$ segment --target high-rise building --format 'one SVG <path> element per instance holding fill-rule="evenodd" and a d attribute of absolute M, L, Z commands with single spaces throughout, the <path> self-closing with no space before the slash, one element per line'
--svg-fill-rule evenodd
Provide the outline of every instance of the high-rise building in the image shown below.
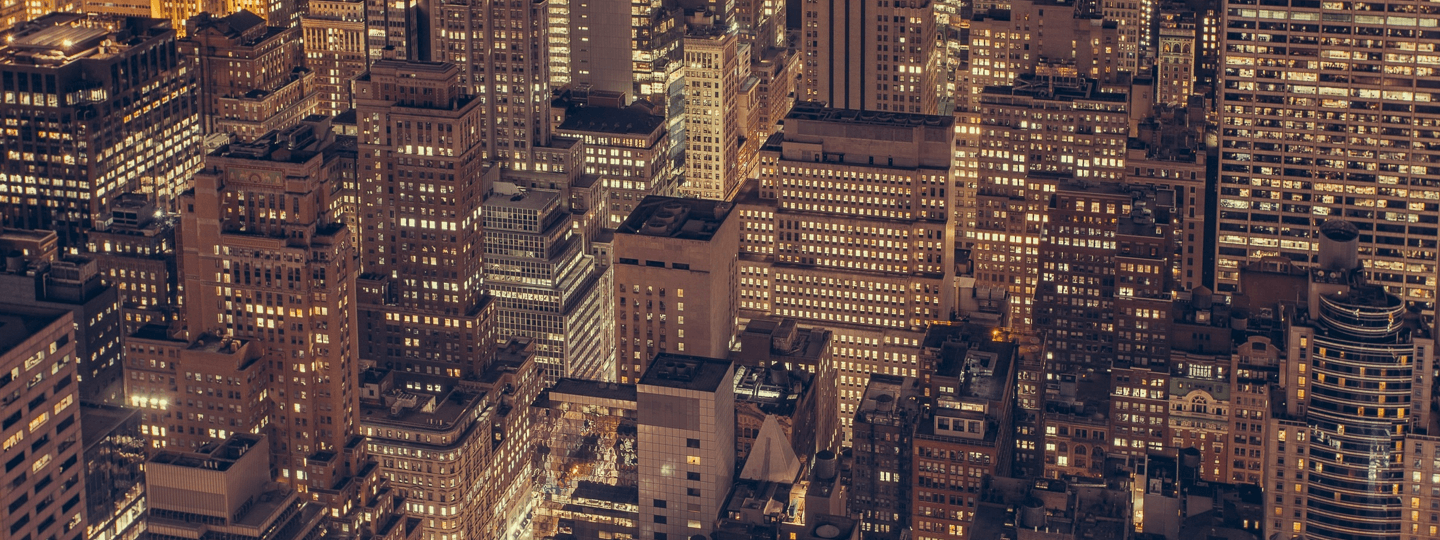
<path fill-rule="evenodd" d="M 382 474 L 392 479 L 392 486 L 406 496 L 405 513 L 420 520 L 423 538 L 501 539 L 523 518 L 531 492 L 529 467 L 532 438 L 523 433 L 528 425 L 529 407 L 542 383 L 528 346 L 513 341 L 486 360 L 484 372 L 462 378 L 378 369 L 362 373 L 360 432 L 366 436 L 380 463 Z"/>
<path fill-rule="evenodd" d="M 759 367 L 771 367 L 805 373 L 812 377 L 811 388 L 814 411 L 814 448 L 807 450 L 797 448 L 797 455 L 810 456 L 823 451 L 833 452 L 839 450 L 842 437 L 839 420 L 837 367 L 834 361 L 831 332 L 823 328 L 799 328 L 795 319 L 754 318 L 749 320 L 739 337 L 740 349 L 730 354 L 737 366 Z"/>
<path fill-rule="evenodd" d="M 1009 327 L 1023 332 L 1033 324 L 1031 307 L 1039 272 L 1037 256 L 1044 222 L 1041 218 L 1051 195 L 1043 186 L 1059 175 L 1094 183 L 1117 182 L 1123 173 L 1128 123 L 1127 96 L 1103 91 L 1094 80 L 1028 76 L 1017 77 L 1014 86 L 989 86 L 975 99 L 973 110 L 962 118 L 965 124 L 979 127 L 974 226 L 963 232 L 966 243 L 974 244 L 971 255 L 977 286 L 1009 291 Z"/>
<path fill-rule="evenodd" d="M 1137 124 L 1137 130 L 1127 142 L 1125 182 L 1170 187 L 1175 193 L 1175 207 L 1172 213 L 1176 250 L 1172 259 L 1173 280 L 1178 290 L 1191 290 L 1201 286 L 1213 287 L 1214 273 L 1213 220 L 1206 209 L 1212 195 L 1206 185 L 1206 162 L 1209 152 L 1204 146 L 1204 113 L 1198 106 L 1181 109 L 1158 107 L 1154 116 Z"/>
<path fill-rule="evenodd" d="M 780 47 L 785 47 L 787 43 L 787 0 L 736 0 L 727 22 L 732 23 L 757 50 Z"/>
<path fill-rule="evenodd" d="M 751 46 L 741 43 L 738 34 L 721 25 L 700 25 L 687 32 L 684 40 L 685 116 L 685 183 L 679 190 L 689 197 L 722 200 L 728 199 L 747 175 L 748 169 L 741 155 L 741 143 L 750 138 L 742 117 L 743 109 L 741 83 L 745 82 L 749 71 Z"/>
<path fill-rule="evenodd" d="M 1159 33 L 1156 66 L 1156 103 L 1177 106 L 1186 105 L 1195 89 L 1195 65 L 1198 55 L 1197 43 L 1198 31 L 1194 10 L 1183 4 L 1166 4 L 1159 13 Z"/>
<path fill-rule="evenodd" d="M 673 195 L 673 161 L 669 159 L 670 139 L 664 116 L 655 113 L 653 108 L 636 103 L 626 107 L 597 103 L 596 92 L 590 92 L 587 103 L 565 102 L 563 119 L 555 128 L 555 139 L 574 139 L 584 143 L 584 175 L 597 175 L 610 197 L 604 202 L 600 217 L 606 229 L 618 227 L 644 198 L 651 195 Z"/>
<path fill-rule="evenodd" d="M 1440 193 L 1430 187 L 1438 180 L 1426 147 L 1440 135 L 1429 127 L 1440 121 L 1440 109 L 1423 104 L 1423 89 L 1440 83 L 1431 55 L 1423 52 L 1387 55 L 1368 52 L 1364 45 L 1327 33 L 1329 12 L 1319 6 L 1299 5 L 1264 11 L 1226 10 L 1221 28 L 1264 27 L 1283 15 L 1293 23 L 1284 35 L 1294 45 L 1281 54 L 1269 32 L 1220 32 L 1223 68 L 1216 98 L 1220 114 L 1217 291 L 1233 290 L 1243 263 L 1279 254 L 1305 266 L 1316 263 L 1320 225 L 1328 218 L 1346 219 L 1360 229 L 1359 249 L 1370 281 L 1406 301 L 1432 305 L 1435 300 L 1437 225 L 1440 220 Z M 1440 14 L 1422 14 L 1394 19 L 1356 12 L 1340 14 L 1356 35 L 1396 33 L 1396 47 L 1430 47 L 1418 28 L 1440 23 Z M 1291 66 L 1289 60 L 1301 54 L 1350 51 L 1353 57 Z M 1333 71 L 1340 69 L 1367 74 L 1341 83 Z M 1398 79 L 1415 91 L 1398 89 L 1389 81 Z M 1283 69 L 1285 81 L 1271 77 Z"/>
<path fill-rule="evenodd" d="M 146 532 L 146 495 L 143 469 L 146 456 L 146 439 L 141 430 L 141 414 L 139 409 L 83 402 L 80 406 L 80 421 L 84 450 L 82 455 L 85 471 L 85 538 L 89 540 L 137 540 Z"/>
<path fill-rule="evenodd" d="M 262 389 L 275 404 L 266 419 L 281 480 L 314 490 L 331 488 L 338 479 L 360 473 L 332 460 L 322 468 L 318 455 L 336 456 L 353 434 L 357 403 L 356 274 L 351 234 L 340 213 L 337 155 L 327 150 L 336 142 L 326 119 L 320 118 L 268 135 L 254 143 L 225 145 L 209 156 L 193 191 L 184 196 L 181 231 L 187 332 L 186 341 L 198 342 L 205 333 L 248 341 L 275 376 Z M 210 387 L 240 386 L 234 374 L 216 373 L 218 377 L 199 381 Z M 238 432 L 261 426 L 240 424 Z"/>
<path fill-rule="evenodd" d="M 251 141 L 272 131 L 288 128 L 316 112 L 319 95 L 315 73 L 304 65 L 305 50 L 300 25 L 267 25 L 265 19 L 244 10 L 222 17 L 204 13 L 189 21 L 187 37 L 180 42 L 181 54 L 191 61 L 199 81 L 201 121 L 207 134 L 228 133 L 243 141 Z"/>
<path fill-rule="evenodd" d="M 1284 394 L 1284 415 L 1271 420 L 1266 449 L 1274 475 L 1267 474 L 1266 516 L 1271 516 L 1270 533 L 1319 539 L 1366 538 L 1403 539 L 1430 537 L 1437 526 L 1428 519 L 1439 500 L 1426 480 L 1433 468 L 1431 448 L 1437 441 L 1433 417 L 1434 369 L 1434 344 L 1430 328 L 1401 296 L 1386 292 L 1380 285 L 1365 282 L 1359 256 L 1361 230 L 1352 224 L 1333 218 L 1320 226 L 1318 264 L 1307 272 L 1308 295 L 1278 305 L 1289 313 L 1285 336 L 1288 355 L 1280 379 Z"/>
<path fill-rule="evenodd" d="M 483 143 L 480 153 L 482 158 L 496 161 L 504 170 L 547 172 L 542 153 L 535 150 L 549 145 L 551 128 L 550 107 L 552 96 L 550 89 L 546 37 L 549 9 L 547 1 L 525 3 L 513 9 L 494 9 L 492 3 L 481 0 L 458 0 L 432 6 L 433 61 L 451 63 L 459 69 L 458 89 L 462 93 L 476 96 L 487 122 L 479 127 Z"/>
<path fill-rule="evenodd" d="M 167 324 L 178 323 L 179 276 L 176 258 L 176 215 L 160 211 L 149 196 L 138 192 L 118 196 L 108 218 L 87 234 L 88 256 L 97 262 L 101 282 L 118 290 L 121 305 L 122 337 L 127 336 L 147 324 Z"/>
<path fill-rule="evenodd" d="M 300 22 L 304 42 L 305 64 L 315 75 L 319 89 L 318 114 L 335 117 L 355 107 L 354 80 L 365 72 L 371 61 L 368 50 L 367 15 L 367 3 L 361 0 L 311 0 Z"/>
<path fill-rule="evenodd" d="M 939 93 L 943 83 L 942 74 L 944 50 L 938 35 L 934 8 L 931 1 L 886 2 L 861 8 L 859 4 L 827 0 L 805 2 L 801 27 L 802 74 L 797 100 L 823 102 L 834 108 L 938 115 Z"/>
<path fill-rule="evenodd" d="M 614 378 L 615 360 L 612 279 L 611 267 L 598 265 L 586 248 L 584 238 L 573 227 L 568 209 L 557 192 L 545 190 L 521 190 L 508 183 L 498 183 L 483 209 L 484 251 L 484 279 L 486 289 L 494 299 L 496 327 L 500 336 L 530 337 L 535 343 L 538 366 L 548 381 L 563 377 L 603 380 Z"/>
<path fill-rule="evenodd" d="M 852 514 L 861 516 L 860 528 L 867 539 L 900 539 L 910 524 L 912 495 L 920 487 L 911 481 L 912 463 L 915 458 L 912 445 L 916 424 L 920 421 L 922 388 L 918 379 L 907 376 L 871 374 L 864 388 L 863 398 L 854 413 L 852 451 L 854 458 L 849 495 L 849 508 Z"/>
<path fill-rule="evenodd" d="M 760 315 L 795 318 L 803 325 L 822 326 L 832 332 L 840 388 L 840 417 L 844 424 L 853 416 L 870 373 L 917 376 L 917 356 L 924 326 L 930 321 L 948 319 L 951 314 L 955 230 L 948 217 L 954 122 L 953 117 L 867 112 L 826 108 L 813 103 L 797 104 L 787 117 L 783 133 L 772 136 L 761 150 L 759 185 L 746 187 L 735 200 L 739 212 L 742 255 L 738 280 L 742 317 Z"/>
<path fill-rule="evenodd" d="M 616 232 L 613 251 L 614 260 L 616 353 L 615 381 L 635 383 L 656 354 L 668 352 L 716 358 L 727 356 L 735 336 L 737 313 L 738 219 L 729 219 L 730 205 L 716 201 L 652 196 L 645 198 Z"/>
<path fill-rule="evenodd" d="M 369 326 L 393 325 L 394 330 L 364 338 L 364 356 L 382 362 L 380 366 L 457 376 L 469 368 L 490 332 L 482 281 L 481 254 L 484 248 L 480 231 L 482 202 L 499 171 L 484 160 L 484 111 L 477 98 L 461 94 L 458 68 L 447 64 L 380 60 L 357 81 L 360 205 L 358 219 L 362 237 L 360 255 L 366 303 L 360 307 Z"/>
<path fill-rule="evenodd" d="M 1014 452 L 1016 431 L 1012 423 L 1016 385 L 1012 383 L 1018 363 L 1018 348 L 1016 343 L 997 340 L 991 329 L 972 325 L 934 325 L 929 328 L 923 345 L 921 379 L 924 395 L 935 400 L 932 408 L 910 420 L 914 427 L 912 468 L 907 477 L 911 484 L 910 526 L 919 535 L 940 540 L 980 538 L 972 534 L 984 477 L 1009 476 Z"/>
<path fill-rule="evenodd" d="M 637 446 L 639 453 L 640 538 L 644 540 L 682 539 L 710 533 L 729 493 L 735 471 L 734 410 L 734 366 L 730 361 L 671 353 L 657 354 L 637 384 Z"/>
<path fill-rule="evenodd" d="M 191 173 L 200 166 L 198 150 L 201 132 L 194 79 L 177 53 L 176 33 L 162 20 L 54 13 L 10 30 L 0 48 L 0 80 L 7 97 L 0 113 L 9 129 L 0 134 L 0 145 L 5 153 L 0 169 L 0 226 L 57 231 L 62 249 L 74 254 L 84 247 L 85 235 L 107 212 L 120 194 L 137 191 L 153 194 L 162 209 L 173 210 L 178 195 L 188 187 Z"/>
<path fill-rule="evenodd" d="M 85 465 L 81 462 L 81 426 L 79 422 L 79 387 L 76 383 L 76 342 L 73 329 L 75 321 L 69 311 L 0 304 L 0 393 L 1 435 L 4 441 L 0 456 L 5 463 L 0 479 L 6 487 L 0 497 L 7 510 L 0 533 L 9 538 L 57 537 L 72 540 L 85 538 L 83 481 Z"/>
<path fill-rule="evenodd" d="M 73 312 L 75 322 L 74 330 L 76 370 L 80 399 L 88 402 L 118 405 L 123 403 L 123 369 L 121 365 L 121 308 L 116 288 L 102 283 L 97 262 L 86 257 L 73 255 L 54 257 L 54 233 L 10 230 L 0 234 L 0 251 L 8 251 L 7 247 L 38 239 L 47 249 L 32 250 L 29 256 L 11 253 L 6 269 L 0 272 L 0 302 L 15 305 L 33 306 L 38 309 L 57 309 Z"/>
<path fill-rule="evenodd" d="M 382 59 L 426 61 L 430 59 L 430 2 L 387 2 L 383 0 L 366 0 L 366 43 L 368 58 L 371 62 Z"/>
<path fill-rule="evenodd" d="M 1078 8 L 1075 2 L 1048 0 L 1016 0 L 1008 3 L 1008 8 L 977 9 L 968 24 L 969 42 L 965 52 L 969 61 L 969 72 L 956 76 L 968 84 L 968 89 L 957 84 L 957 110 L 973 108 L 986 87 L 1016 85 L 1018 76 L 1050 73 L 1065 77 L 1085 77 L 1105 84 L 1128 83 L 1120 74 L 1119 30 L 1116 23 L 1086 9 Z"/>

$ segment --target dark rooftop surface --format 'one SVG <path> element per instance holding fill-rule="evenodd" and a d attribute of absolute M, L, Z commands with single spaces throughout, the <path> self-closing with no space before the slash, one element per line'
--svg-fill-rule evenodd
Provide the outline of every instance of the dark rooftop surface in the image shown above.
<path fill-rule="evenodd" d="M 609 399 L 634 403 L 637 398 L 637 391 L 634 385 L 626 384 L 597 382 L 583 379 L 564 378 L 556 381 L 554 385 L 547 391 L 553 401 L 557 395 L 566 395 L 590 397 L 602 399 Z"/>
<path fill-rule="evenodd" d="M 732 209 L 732 203 L 713 200 L 667 197 L 651 195 L 644 198 L 616 230 L 617 235 L 639 235 L 676 238 L 689 240 L 706 241 L 712 239 Z"/>
<path fill-rule="evenodd" d="M 571 106 L 566 112 L 565 119 L 557 129 L 564 131 L 637 135 L 648 135 L 653 133 L 663 125 L 664 117 L 651 114 L 646 107 L 633 105 L 625 107 L 585 106 Z"/>
<path fill-rule="evenodd" d="M 851 124 L 888 126 L 892 127 L 909 126 L 925 126 L 940 127 L 954 125 L 954 116 L 944 115 L 932 115 L 831 108 L 816 102 L 797 102 L 785 119 L 833 122 Z"/>
<path fill-rule="evenodd" d="M 53 310 L 8 304 L 0 304 L 0 355 L 6 354 L 23 342 L 41 331 L 64 316 L 66 312 L 58 310 Z"/>
<path fill-rule="evenodd" d="M 115 429 L 129 419 L 139 414 L 139 409 L 126 408 L 94 403 L 81 403 L 81 421 L 82 437 L 84 448 L 89 448 L 96 442 L 103 439 L 112 433 Z M 133 434 L 138 436 L 138 425 L 136 425 L 137 433 Z"/>
<path fill-rule="evenodd" d="M 939 361 L 936 367 L 936 376 L 958 379 L 957 397 L 995 402 L 1003 399 L 1018 347 L 1015 343 L 993 340 L 990 330 L 978 325 L 932 325 L 926 335 L 924 343 L 926 349 L 938 349 Z"/>
<path fill-rule="evenodd" d="M 661 353 L 653 361 L 639 381 L 639 385 L 666 387 L 697 391 L 712 392 L 718 389 L 720 385 L 732 383 L 726 377 L 731 365 L 730 361 L 726 360 L 695 356 Z"/>

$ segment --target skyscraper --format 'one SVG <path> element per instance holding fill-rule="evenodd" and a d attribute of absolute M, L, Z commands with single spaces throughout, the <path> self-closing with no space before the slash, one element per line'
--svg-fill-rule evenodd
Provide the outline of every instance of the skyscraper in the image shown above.
<path fill-rule="evenodd" d="M 274 405 L 265 421 L 271 434 L 274 463 L 283 481 L 316 489 L 330 488 L 340 478 L 359 473 L 333 460 L 322 466 L 317 455 L 335 455 L 346 446 L 356 424 L 358 362 L 356 355 L 355 259 L 348 226 L 342 221 L 337 203 L 336 155 L 328 150 L 336 139 L 322 117 L 264 137 L 255 143 L 226 145 L 207 158 L 205 169 L 196 176 L 196 188 L 183 199 L 182 234 L 187 340 L 194 342 L 206 333 L 249 341 L 275 376 L 262 387 Z M 214 388 L 241 384 L 222 373 L 198 382 Z M 241 424 L 235 432 L 260 427 Z"/>
<path fill-rule="evenodd" d="M 738 219 L 730 216 L 730 205 L 716 201 L 652 196 L 644 199 L 616 232 L 614 244 L 616 359 L 615 381 L 633 384 L 656 354 L 670 352 L 709 357 L 727 357 L 734 338 L 737 318 Z"/>
<path fill-rule="evenodd" d="M 1009 327 L 1023 331 L 1032 324 L 1031 306 L 1039 271 L 1037 256 L 1043 222 L 1040 218 L 1049 199 L 1044 180 L 1030 177 L 1038 174 L 1053 179 L 1057 175 L 1099 183 L 1119 181 L 1123 170 L 1128 120 L 1127 96 L 1104 91 L 1094 80 L 1028 76 L 1018 77 L 1013 86 L 988 87 L 974 99 L 973 111 L 962 118 L 965 123 L 979 127 L 974 226 L 964 231 L 966 243 L 973 243 L 972 259 L 977 286 L 1009 292 Z"/>
<path fill-rule="evenodd" d="M 734 408 L 734 366 L 730 361 L 669 353 L 657 355 L 637 384 L 637 445 L 639 453 L 640 538 L 644 540 L 668 540 L 708 534 L 714 528 L 715 516 L 720 515 L 735 473 Z"/>
<path fill-rule="evenodd" d="M 738 295 L 743 307 L 765 315 L 795 318 L 803 325 L 820 325 L 832 331 L 840 384 L 840 416 L 844 422 L 854 414 L 869 374 L 917 375 L 917 352 L 925 323 L 950 318 L 953 293 L 955 231 L 948 209 L 953 192 L 948 191 L 955 129 L 953 117 L 870 112 L 827 108 L 814 103 L 797 104 L 786 119 L 784 129 L 761 148 L 758 183 L 747 185 L 736 198 L 742 237 Z"/>
<path fill-rule="evenodd" d="M 366 3 L 362 0 L 313 0 L 308 3 L 308 11 L 301 19 L 306 67 L 315 72 L 320 91 L 317 114 L 335 117 L 354 107 L 354 79 L 364 73 L 370 62 L 368 43 Z"/>
<path fill-rule="evenodd" d="M 6 98 L 0 113 L 9 128 L 0 135 L 0 146 L 5 153 L 0 169 L 0 226 L 57 231 L 62 248 L 74 254 L 84 246 L 84 235 L 121 194 L 136 191 L 152 193 L 162 209 L 173 210 L 176 198 L 187 188 L 190 174 L 200 166 L 198 153 L 200 129 L 194 79 L 178 56 L 175 32 L 162 20 L 55 13 L 10 30 L 0 51 L 0 79 Z"/>
<path fill-rule="evenodd" d="M 1 478 L 7 487 L 0 495 L 0 501 L 7 506 L 4 535 L 15 538 L 52 535 L 69 540 L 83 538 L 83 492 L 76 464 L 84 445 L 63 443 L 80 441 L 78 385 L 74 384 L 76 362 L 72 314 L 66 311 L 0 304 L 0 389 L 4 397 L 0 411 L 5 417 L 0 429 L 4 441 L 0 456 L 6 462 Z"/>
<path fill-rule="evenodd" d="M 834 108 L 938 115 L 938 109 L 944 51 L 938 39 L 936 19 L 931 0 L 867 2 L 842 2 L 838 0 L 807 0 L 804 5 L 801 29 L 802 77 L 797 99 L 823 102 Z"/>
<path fill-rule="evenodd" d="M 480 128 L 483 134 L 482 158 L 499 162 L 502 169 L 543 172 L 547 169 L 535 148 L 547 146 L 550 141 L 550 93 L 546 37 L 548 1 L 531 2 L 507 9 L 485 0 L 465 0 L 438 4 L 432 8 L 434 45 L 432 60 L 454 64 L 460 71 L 458 86 L 462 93 L 476 96 L 487 120 Z"/>
<path fill-rule="evenodd" d="M 1315 265 L 1322 221 L 1333 218 L 1348 220 L 1360 230 L 1359 251 L 1370 281 L 1406 301 L 1432 305 L 1435 299 L 1435 250 L 1440 237 L 1440 191 L 1433 189 L 1440 171 L 1433 168 L 1428 148 L 1439 137 L 1440 109 L 1427 103 L 1430 87 L 1440 85 L 1439 58 L 1429 50 L 1434 45 L 1423 27 L 1440 23 L 1440 14 L 1421 13 L 1389 16 L 1360 12 L 1332 13 L 1322 6 L 1299 5 L 1263 10 L 1226 10 L 1221 28 L 1258 28 L 1254 31 L 1220 31 L 1221 69 L 1216 97 L 1220 114 L 1217 291 L 1233 290 L 1243 264 L 1277 254 L 1304 266 Z M 1327 32 L 1340 22 L 1358 36 L 1387 35 L 1398 51 L 1390 55 L 1371 50 L 1366 38 L 1343 38 Z M 1284 31 L 1267 30 L 1275 20 L 1291 21 Z M 1292 62 L 1296 56 L 1318 54 L 1320 61 Z M 1291 44 L 1282 51 L 1276 44 L 1282 36 Z M 1337 74 L 1347 69 L 1356 75 L 1348 77 Z M 1339 50 L 1351 55 L 1339 59 Z"/>
<path fill-rule="evenodd" d="M 1426 482 L 1432 456 L 1426 447 L 1436 444 L 1432 415 L 1434 372 L 1434 344 L 1430 329 L 1400 297 L 1364 280 L 1357 251 L 1362 232 L 1351 223 L 1328 219 L 1320 228 L 1318 265 L 1308 272 L 1308 297 L 1302 305 L 1280 305 L 1296 317 L 1285 333 L 1290 357 L 1280 378 L 1285 395 L 1285 416 L 1272 419 L 1267 448 L 1277 482 L 1274 497 L 1264 500 L 1272 531 L 1320 539 L 1367 538 L 1406 539 L 1433 536 L 1435 524 L 1417 509 L 1430 509 L 1439 500 Z"/>
<path fill-rule="evenodd" d="M 267 25 L 264 19 L 247 11 L 240 11 L 223 17 L 201 14 L 189 22 L 189 34 L 181 43 L 181 52 L 190 60 L 199 80 L 201 119 L 207 133 L 229 133 L 244 141 L 250 141 L 269 132 L 286 128 L 315 113 L 319 96 L 315 74 L 304 66 L 304 44 L 300 26 Z"/>
<path fill-rule="evenodd" d="M 497 331 L 502 336 L 528 337 L 534 340 L 538 365 L 546 380 L 568 377 L 596 380 L 612 379 L 615 369 L 612 268 L 599 265 L 585 247 L 584 237 L 573 228 L 569 212 L 554 190 L 520 190 L 507 183 L 498 183 L 483 211 L 485 287 L 496 302 L 495 314 Z"/>
<path fill-rule="evenodd" d="M 679 190 L 690 197 L 725 200 L 733 193 L 748 171 L 742 162 L 740 142 L 748 137 L 742 117 L 741 84 L 749 73 L 750 45 L 740 43 L 738 34 L 721 25 L 703 25 L 691 30 L 685 37 L 684 63 L 685 91 L 685 183 Z"/>
<path fill-rule="evenodd" d="M 406 333 L 375 335 L 386 343 L 368 346 L 365 355 L 390 364 L 381 366 L 455 375 L 470 368 L 481 335 L 487 335 L 482 284 L 481 205 L 499 171 L 484 160 L 485 120 L 480 100 L 462 93 L 458 68 L 448 64 L 379 60 L 357 83 L 360 201 L 358 221 L 362 237 L 360 258 L 365 286 L 383 289 L 374 296 L 384 302 L 361 305 L 367 319 L 404 329 Z"/>

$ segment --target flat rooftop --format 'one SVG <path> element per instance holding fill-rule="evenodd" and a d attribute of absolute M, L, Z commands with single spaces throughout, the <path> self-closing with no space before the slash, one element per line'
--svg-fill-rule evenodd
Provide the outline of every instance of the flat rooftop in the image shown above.
<path fill-rule="evenodd" d="M 675 238 L 689 240 L 710 241 L 723 223 L 734 205 L 724 201 L 656 196 L 652 195 L 644 198 L 616 230 L 617 235 L 636 235 Z"/>
<path fill-rule="evenodd" d="M 566 110 L 565 119 L 557 129 L 564 131 L 572 131 L 586 133 L 599 133 L 644 136 L 654 133 L 664 124 L 664 116 L 652 115 L 646 107 L 633 105 L 625 107 L 614 107 L 577 105 Z"/>
<path fill-rule="evenodd" d="M 256 448 L 264 439 L 259 436 L 241 433 L 236 433 L 224 441 L 209 443 L 195 452 L 181 452 L 165 451 L 153 457 L 149 463 L 189 468 L 222 471 L 228 470 L 242 457 Z M 257 451 L 268 451 L 265 447 Z"/>
<path fill-rule="evenodd" d="M 925 126 L 940 127 L 951 126 L 955 123 L 952 115 L 931 115 L 893 112 L 868 111 L 832 108 L 816 102 L 799 102 L 794 105 L 786 119 L 832 122 L 838 123 L 897 127 L 908 126 Z"/>
<path fill-rule="evenodd" d="M 13 349 L 31 337 L 39 333 L 65 316 L 67 312 L 59 310 L 51 310 L 11 304 L 0 304 L 0 356 L 6 355 Z"/>
<path fill-rule="evenodd" d="M 630 384 L 608 383 L 592 381 L 583 379 L 564 378 L 558 380 L 547 391 L 551 401 L 564 401 L 563 396 L 577 396 L 620 401 L 634 403 L 637 399 L 637 391 L 635 386 Z"/>
<path fill-rule="evenodd" d="M 727 381 L 726 374 L 730 371 L 731 361 L 704 357 L 661 353 L 652 362 L 637 385 L 665 387 L 708 392 L 716 391 L 721 384 L 732 383 Z"/>
<path fill-rule="evenodd" d="M 925 349 L 938 349 L 939 361 L 935 369 L 937 376 L 956 378 L 959 383 L 956 389 L 956 397 L 988 401 L 992 402 L 1001 400 L 1009 383 L 1009 378 L 1018 347 L 1015 343 L 993 340 L 990 330 L 978 325 L 932 325 L 924 338 Z"/>
<path fill-rule="evenodd" d="M 40 66 L 54 68 L 80 61 L 109 60 L 122 55 L 132 48 L 150 39 L 172 31 L 169 22 L 161 19 L 94 14 L 90 15 L 54 12 L 27 23 L 19 24 L 6 33 L 0 52 L 0 64 Z"/>

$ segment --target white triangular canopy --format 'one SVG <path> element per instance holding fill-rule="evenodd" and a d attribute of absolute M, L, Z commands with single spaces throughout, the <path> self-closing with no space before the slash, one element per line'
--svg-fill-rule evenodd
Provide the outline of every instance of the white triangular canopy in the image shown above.
<path fill-rule="evenodd" d="M 794 481 L 802 465 L 774 415 L 767 415 L 752 447 L 740 475 L 740 479 L 780 483 L 790 483 Z"/>

